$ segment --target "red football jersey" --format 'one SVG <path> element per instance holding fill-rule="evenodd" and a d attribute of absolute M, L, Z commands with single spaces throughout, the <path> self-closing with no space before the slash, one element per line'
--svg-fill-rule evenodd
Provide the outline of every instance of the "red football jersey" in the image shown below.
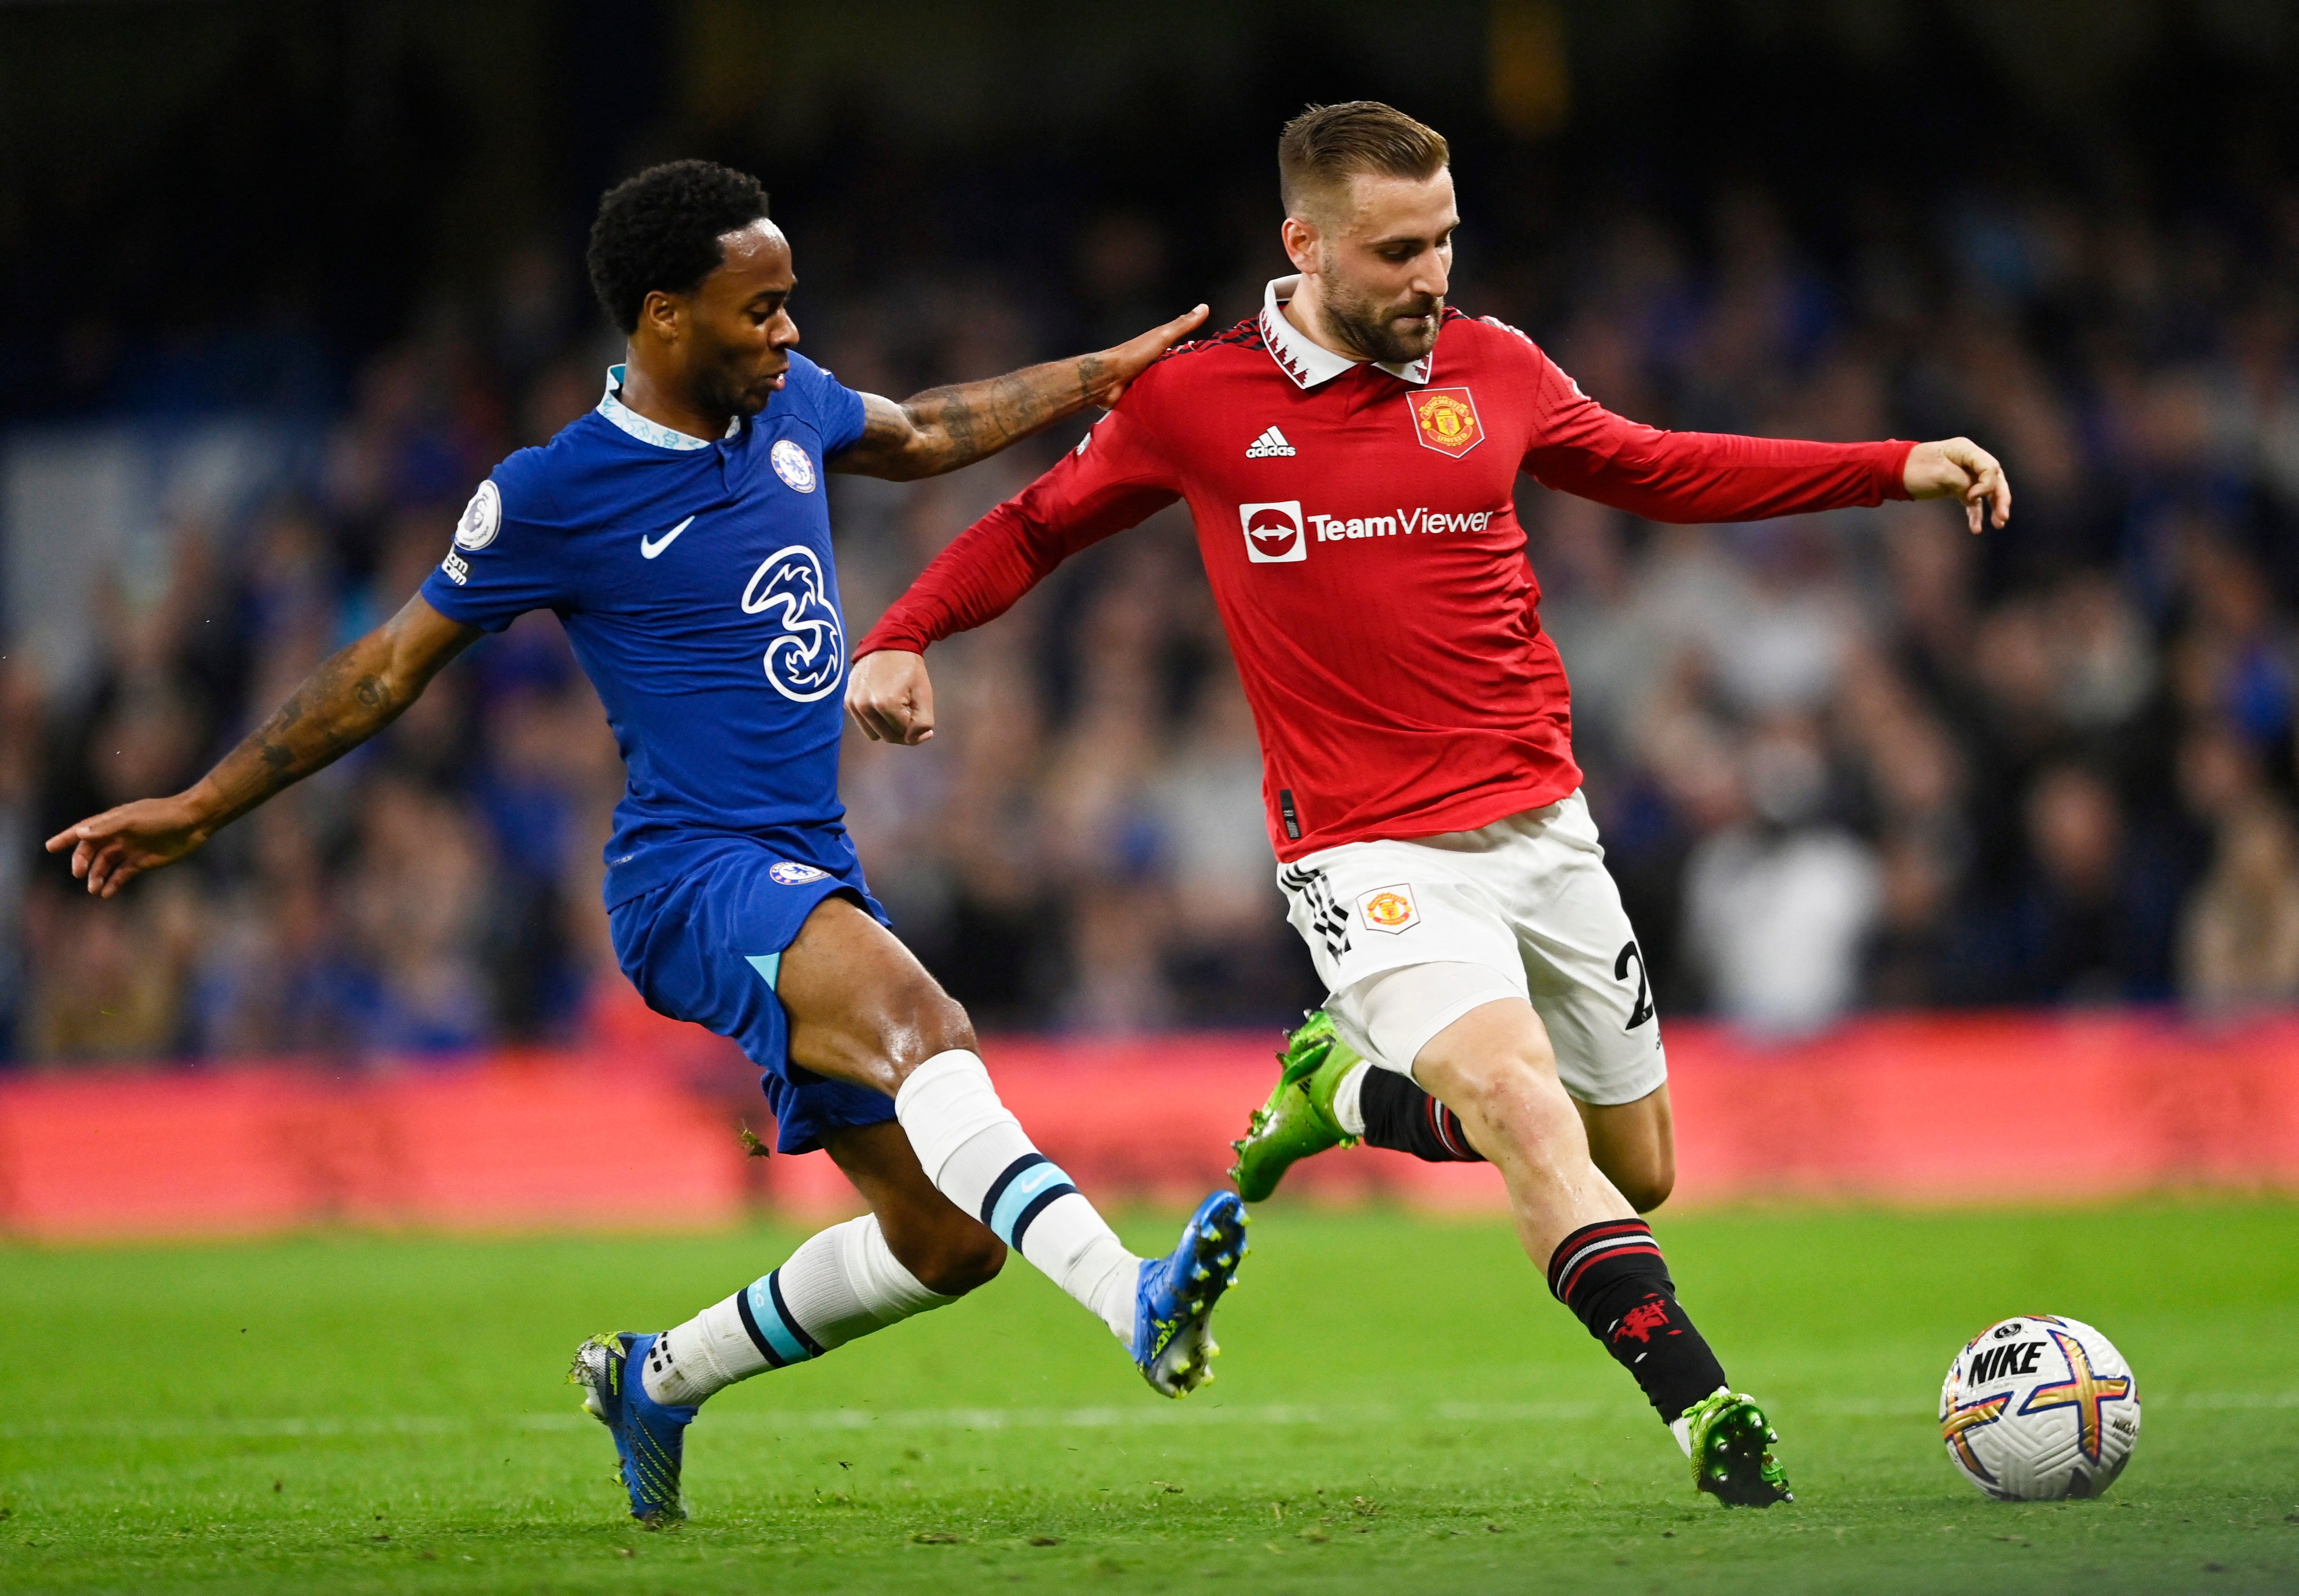
<path fill-rule="evenodd" d="M 1185 498 L 1262 744 L 1269 830 L 1280 860 L 1360 839 L 1411 837 L 1472 828 L 1567 797 L 1581 782 L 1571 749 L 1568 681 L 1546 633 L 1513 496 L 1518 473 L 1654 520 L 1692 523 L 1758 519 L 1901 498 L 1908 442 L 1835 445 L 1663 431 L 1625 420 L 1600 408 L 1519 331 L 1448 310 L 1432 354 L 1403 367 L 1352 362 L 1303 337 L 1280 309 L 1297 279 L 1278 280 L 1259 315 L 1216 337 L 1181 346 L 1148 370 L 1068 457 L 964 533 L 937 557 L 855 651 L 914 650 L 997 617 L 1068 555 Z"/>

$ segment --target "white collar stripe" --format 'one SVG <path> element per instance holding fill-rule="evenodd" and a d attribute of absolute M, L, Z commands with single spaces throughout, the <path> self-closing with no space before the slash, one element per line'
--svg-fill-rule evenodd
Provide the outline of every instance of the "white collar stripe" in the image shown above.
<path fill-rule="evenodd" d="M 1304 390 L 1316 387 L 1362 363 L 1317 344 L 1295 328 L 1282 310 L 1298 288 L 1301 278 L 1297 275 L 1274 279 L 1267 284 L 1258 323 L 1266 348 L 1276 363 Z M 1424 386 L 1430 379 L 1432 355 L 1403 364 L 1378 362 L 1379 369 L 1414 386 Z"/>
<path fill-rule="evenodd" d="M 598 412 L 627 434 L 644 443 L 673 451 L 701 450 L 710 447 L 713 440 L 703 439 L 665 427 L 629 409 L 619 398 L 627 367 L 619 363 L 608 368 L 605 390 L 597 407 Z M 726 438 L 732 439 L 739 433 L 743 420 L 738 416 L 731 419 Z"/>

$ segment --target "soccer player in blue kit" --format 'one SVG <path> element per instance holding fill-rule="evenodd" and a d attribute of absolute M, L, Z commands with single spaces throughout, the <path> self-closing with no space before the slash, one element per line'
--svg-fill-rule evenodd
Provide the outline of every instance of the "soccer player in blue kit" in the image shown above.
<path fill-rule="evenodd" d="M 587 256 L 593 288 L 628 343 L 599 405 L 543 446 L 513 453 L 477 489 L 442 563 L 396 617 L 323 663 L 268 721 L 184 794 L 115 807 L 48 840 L 98 896 L 195 851 L 222 826 L 382 730 L 463 648 L 533 609 L 554 610 L 605 705 L 629 778 L 607 852 L 605 894 L 618 962 L 653 1008 L 735 1039 L 760 1070 L 784 1153 L 825 1148 L 868 1202 L 870 1213 L 814 1235 L 773 1272 L 666 1332 L 596 1336 L 579 1348 L 573 1374 L 614 1437 L 633 1515 L 652 1525 L 679 1520 L 684 1432 L 703 1399 L 748 1376 L 804 1360 L 960 1296 L 997 1275 L 1010 1246 L 1109 1326 L 1156 1390 L 1178 1398 L 1210 1376 L 1210 1315 L 1244 1251 L 1242 1203 L 1231 1193 L 1208 1197 L 1167 1258 L 1137 1259 L 1000 1102 L 964 1012 L 886 928 L 843 824 L 835 786 L 847 654 L 822 479 L 826 470 L 907 480 L 960 468 L 1093 403 L 1104 404 L 1203 318 L 1205 307 L 1110 350 L 894 402 L 853 392 L 793 349 L 792 253 L 753 178 L 709 162 L 685 160 L 643 170 L 602 200 Z"/>

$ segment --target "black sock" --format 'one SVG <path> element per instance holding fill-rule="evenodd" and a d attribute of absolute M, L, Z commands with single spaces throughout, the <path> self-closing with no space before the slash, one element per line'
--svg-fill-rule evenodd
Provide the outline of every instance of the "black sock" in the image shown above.
<path fill-rule="evenodd" d="M 1457 1116 L 1407 1076 L 1374 1065 L 1368 1068 L 1360 1087 L 1359 1102 L 1365 1127 L 1363 1141 L 1369 1145 L 1405 1151 L 1424 1161 L 1486 1161 L 1469 1143 Z"/>
<path fill-rule="evenodd" d="M 1627 1218 L 1583 1226 L 1564 1238 L 1555 1251 L 1548 1271 L 1551 1290 L 1635 1378 L 1664 1422 L 1671 1422 L 1727 1382 L 1722 1367 L 1675 1298 L 1673 1284 L 1648 1226 L 1639 1219 Z"/>

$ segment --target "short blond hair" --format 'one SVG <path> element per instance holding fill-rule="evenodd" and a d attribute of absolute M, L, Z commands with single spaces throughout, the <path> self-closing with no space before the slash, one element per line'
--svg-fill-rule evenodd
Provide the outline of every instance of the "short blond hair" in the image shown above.
<path fill-rule="evenodd" d="M 1358 174 L 1375 174 L 1425 180 L 1445 169 L 1450 161 L 1448 142 L 1433 129 L 1383 103 L 1356 100 L 1334 105 L 1311 106 L 1284 125 L 1278 152 L 1282 199 L 1288 215 L 1301 215 L 1315 195 L 1328 195 Z"/>

